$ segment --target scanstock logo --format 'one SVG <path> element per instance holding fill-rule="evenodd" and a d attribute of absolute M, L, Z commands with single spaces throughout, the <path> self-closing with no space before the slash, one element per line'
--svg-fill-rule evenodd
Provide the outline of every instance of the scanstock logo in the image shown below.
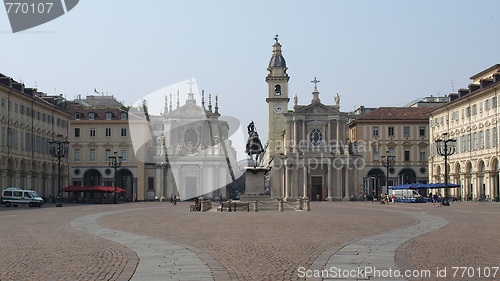
<path fill-rule="evenodd" d="M 135 158 L 142 163 L 155 163 L 157 181 L 155 185 L 157 197 L 167 197 L 174 193 L 184 200 L 209 194 L 214 191 L 232 184 L 234 180 L 242 176 L 237 163 L 245 163 L 246 159 L 245 148 L 246 143 L 244 131 L 239 120 L 233 117 L 220 115 L 216 111 L 218 99 L 213 95 L 200 95 L 195 79 L 182 81 L 155 91 L 135 102 L 129 110 L 129 127 Z M 171 185 L 175 183 L 176 191 Z"/>
<path fill-rule="evenodd" d="M 12 0 L 4 0 L 5 8 L 10 22 L 11 28 L 14 33 L 29 29 L 56 19 L 72 9 L 78 4 L 79 0 Z"/>

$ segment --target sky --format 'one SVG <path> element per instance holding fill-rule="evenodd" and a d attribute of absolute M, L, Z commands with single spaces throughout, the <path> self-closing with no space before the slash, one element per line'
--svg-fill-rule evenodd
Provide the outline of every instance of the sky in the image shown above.
<path fill-rule="evenodd" d="M 197 83 L 196 88 L 219 98 L 219 110 L 221 114 L 237 118 L 244 127 L 253 119 L 264 144 L 267 139 L 267 85 L 265 80 L 275 34 L 279 34 L 279 39 L 288 66 L 290 110 L 293 106 L 293 95 L 297 94 L 300 104 L 310 104 L 314 87 L 311 81 L 317 76 L 321 102 L 333 105 L 336 92 L 341 96 L 340 110 L 347 113 L 358 107 L 403 106 L 413 100 L 428 96 L 441 96 L 465 87 L 470 83 L 469 77 L 500 62 L 498 27 L 500 23 L 500 1 L 463 1 L 457 0 L 426 1 L 337 1 L 331 0 L 289 1 L 169 1 L 165 0 L 133 1 L 116 0 L 96 1 L 81 1 L 71 11 L 47 23 L 22 32 L 12 33 L 6 11 L 0 11 L 0 72 L 50 95 L 61 94 L 72 101 L 79 93 L 83 96 L 95 94 L 93 90 L 113 96 L 130 106 L 160 89 L 192 79 Z M 147 100 L 150 107 L 164 104 L 164 99 Z M 185 98 L 185 93 L 181 93 L 181 105 Z"/>

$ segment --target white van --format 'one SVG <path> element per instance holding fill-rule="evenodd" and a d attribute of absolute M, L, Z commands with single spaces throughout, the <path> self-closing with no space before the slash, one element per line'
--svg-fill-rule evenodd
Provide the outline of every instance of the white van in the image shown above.
<path fill-rule="evenodd" d="M 44 200 L 33 190 L 26 190 L 16 187 L 9 187 L 3 189 L 1 203 L 8 207 L 12 206 L 16 207 L 21 204 L 26 204 L 30 207 L 36 207 L 34 206 L 40 207 L 44 204 Z"/>
<path fill-rule="evenodd" d="M 409 198 L 419 198 L 423 197 L 418 193 L 418 191 L 414 189 L 400 189 L 396 190 L 392 190 L 392 194 L 397 198 L 404 198 L 402 199 Z"/>

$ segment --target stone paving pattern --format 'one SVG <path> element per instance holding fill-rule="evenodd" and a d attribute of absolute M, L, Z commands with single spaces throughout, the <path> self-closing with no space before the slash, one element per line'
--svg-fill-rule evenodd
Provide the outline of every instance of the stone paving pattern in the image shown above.
<path fill-rule="evenodd" d="M 150 202 L 113 205 L 66 205 L 62 208 L 47 206 L 31 209 L 26 207 L 10 208 L 0 207 L 0 266 L 0 280 L 129 280 L 134 273 L 129 267 L 137 265 L 137 253 L 117 242 L 71 228 L 70 224 L 87 215 L 100 214 L 95 217 L 100 227 L 116 230 L 116 234 L 123 232 L 154 241 L 163 241 L 162 245 L 177 245 L 194 253 L 207 264 L 216 280 L 304 280 L 297 275 L 299 266 L 308 268 L 323 257 L 325 261 L 344 247 L 358 241 L 397 229 L 403 229 L 419 223 L 419 219 L 404 212 L 421 212 L 448 220 L 449 224 L 440 229 L 411 239 L 398 248 L 395 254 L 395 264 L 402 269 L 431 269 L 448 267 L 448 278 L 427 278 L 423 280 L 495 280 L 476 276 L 465 278 L 451 278 L 451 266 L 464 266 L 473 267 L 500 266 L 499 235 L 500 203 L 452 203 L 450 207 L 434 207 L 430 204 L 398 204 L 384 205 L 368 202 L 311 202 L 312 212 L 285 212 L 189 213 L 189 203 L 182 202 L 175 206 L 165 203 Z M 165 276 L 160 268 L 159 276 Z M 131 280 L 140 280 L 137 275 Z M 496 278 L 500 280 L 498 272 Z"/>

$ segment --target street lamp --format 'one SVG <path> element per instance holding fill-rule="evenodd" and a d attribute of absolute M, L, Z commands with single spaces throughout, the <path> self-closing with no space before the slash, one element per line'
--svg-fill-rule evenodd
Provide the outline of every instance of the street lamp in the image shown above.
<path fill-rule="evenodd" d="M 108 163 L 110 167 L 114 169 L 114 179 L 113 183 L 114 189 L 114 204 L 117 204 L 116 191 L 116 172 L 122 165 L 122 161 L 123 157 L 121 156 L 117 156 L 117 152 L 115 150 L 114 155 L 115 156 L 108 156 Z"/>
<path fill-rule="evenodd" d="M 52 156 L 57 158 L 58 160 L 58 192 L 56 202 L 56 207 L 62 207 L 61 198 L 61 170 L 60 172 L 61 166 L 61 158 L 66 157 L 68 153 L 69 145 L 69 141 L 62 141 L 59 139 L 63 136 L 61 135 L 57 135 L 58 140 L 49 141 L 49 149 Z"/>
<path fill-rule="evenodd" d="M 389 173 L 389 169 L 394 166 L 395 160 L 395 156 L 393 156 L 389 155 L 389 151 L 387 150 L 385 156 L 381 156 L 381 161 L 383 166 L 386 167 L 386 190 L 387 194 L 389 194 L 388 185 Z"/>
<path fill-rule="evenodd" d="M 444 156 L 445 176 L 445 197 L 443 203 L 443 205 L 449 206 L 448 191 L 448 167 L 447 160 L 448 156 L 452 155 L 455 153 L 456 149 L 456 139 L 448 139 L 448 133 L 443 133 L 443 137 L 442 139 L 438 139 L 435 141 L 437 149 L 437 153 L 441 156 Z"/>

